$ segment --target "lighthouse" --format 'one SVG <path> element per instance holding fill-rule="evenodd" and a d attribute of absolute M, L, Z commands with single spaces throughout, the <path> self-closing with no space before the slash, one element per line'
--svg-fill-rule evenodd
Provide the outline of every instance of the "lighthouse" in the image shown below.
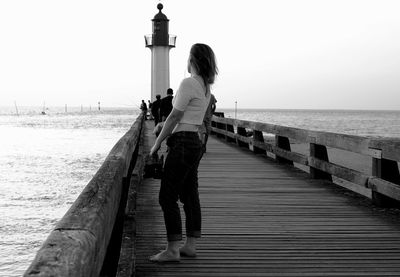
<path fill-rule="evenodd" d="M 159 94 L 164 97 L 168 88 L 170 87 L 169 78 L 170 77 L 169 70 L 169 52 L 171 48 L 175 47 L 176 37 L 169 35 L 169 20 L 166 15 L 162 13 L 163 5 L 160 3 L 156 6 L 159 11 L 152 20 L 152 26 L 153 34 L 145 36 L 145 46 L 151 49 L 151 98 L 152 102 L 156 99 L 156 95 Z"/>

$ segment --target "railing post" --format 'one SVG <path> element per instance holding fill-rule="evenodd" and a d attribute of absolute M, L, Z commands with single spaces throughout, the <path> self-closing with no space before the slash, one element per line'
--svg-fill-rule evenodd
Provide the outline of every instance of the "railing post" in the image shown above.
<path fill-rule="evenodd" d="M 400 184 L 400 175 L 397 161 L 390 160 L 382 158 L 382 153 L 381 149 L 374 149 L 370 148 L 372 155 L 372 175 L 382 179 L 396 184 Z M 372 199 L 375 204 L 382 207 L 388 207 L 399 206 L 399 202 L 391 198 L 379 193 L 375 191 L 372 191 Z"/>
<path fill-rule="evenodd" d="M 310 142 L 310 156 L 326 162 L 329 162 L 328 154 L 326 146 L 317 144 L 312 142 L 311 144 Z M 310 174 L 311 178 L 316 179 L 322 179 L 327 180 L 332 182 L 332 178 L 331 174 L 328 173 L 312 167 L 310 165 Z"/>
<path fill-rule="evenodd" d="M 216 128 L 217 126 L 216 122 L 212 120 L 211 123 L 211 127 L 212 127 Z M 211 135 L 215 135 L 216 134 L 212 129 L 210 133 Z"/>
<path fill-rule="evenodd" d="M 277 135 L 275 137 L 275 145 L 280 148 L 289 151 L 291 151 L 290 143 L 289 138 Z M 286 159 L 277 155 L 276 156 L 276 161 L 280 163 L 286 164 L 293 165 L 293 161 Z"/>
<path fill-rule="evenodd" d="M 234 135 L 234 129 L 233 125 L 229 124 L 226 124 L 226 131 L 229 132 L 233 133 Z M 226 136 L 226 141 L 229 142 L 233 142 L 237 141 L 235 139 L 228 136 Z"/>
<path fill-rule="evenodd" d="M 212 125 L 212 126 L 222 130 L 226 130 L 226 124 L 221 123 L 218 122 L 214 123 L 215 126 Z M 224 118 L 224 113 L 222 112 L 214 112 L 214 114 L 215 116 Z M 217 137 L 221 138 L 222 137 L 226 137 L 225 135 L 217 133 Z"/>
<path fill-rule="evenodd" d="M 238 125 L 237 130 L 237 134 L 242 136 L 247 137 L 247 133 L 245 128 L 243 127 L 239 127 Z M 245 147 L 247 148 L 249 147 L 248 143 L 243 142 L 238 139 L 236 139 L 236 143 L 241 147 Z"/>
<path fill-rule="evenodd" d="M 264 139 L 262 131 L 254 130 L 253 131 L 253 142 L 255 142 L 264 143 Z M 266 150 L 262 149 L 258 147 L 253 145 L 253 152 L 256 154 L 266 154 Z"/>

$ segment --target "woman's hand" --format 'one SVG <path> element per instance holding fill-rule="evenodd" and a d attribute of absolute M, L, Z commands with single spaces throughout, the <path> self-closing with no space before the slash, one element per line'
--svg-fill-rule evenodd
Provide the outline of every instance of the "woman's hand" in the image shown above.
<path fill-rule="evenodd" d="M 168 137 L 171 133 L 182 117 L 184 113 L 183 111 L 180 111 L 174 108 L 173 108 L 171 112 L 164 123 L 162 129 L 160 133 L 156 139 L 155 143 L 151 149 L 150 151 L 150 155 L 154 155 L 160 148 L 162 141 Z"/>
<path fill-rule="evenodd" d="M 160 148 L 161 145 L 160 144 L 156 142 L 151 149 L 149 155 L 151 156 L 157 153 L 157 152 Z"/>

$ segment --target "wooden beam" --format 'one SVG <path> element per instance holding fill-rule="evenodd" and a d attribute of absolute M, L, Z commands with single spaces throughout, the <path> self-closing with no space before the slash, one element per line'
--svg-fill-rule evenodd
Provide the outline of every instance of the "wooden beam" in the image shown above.
<path fill-rule="evenodd" d="M 302 154 L 289 151 L 276 146 L 273 146 L 273 150 L 272 153 L 274 153 L 278 158 L 279 156 L 281 160 L 282 159 L 289 161 L 289 164 L 295 162 L 304 165 L 308 165 L 308 157 Z"/>
<path fill-rule="evenodd" d="M 369 176 L 357 171 L 319 159 L 315 157 L 308 157 L 308 163 L 310 167 L 317 169 L 321 171 L 348 181 L 366 188 Z"/>
<path fill-rule="evenodd" d="M 397 185 L 393 183 L 387 181 L 380 178 L 374 177 L 370 177 L 368 180 L 368 188 L 369 188 L 375 192 L 379 192 L 378 193 L 393 199 L 400 201 L 400 187 Z"/>

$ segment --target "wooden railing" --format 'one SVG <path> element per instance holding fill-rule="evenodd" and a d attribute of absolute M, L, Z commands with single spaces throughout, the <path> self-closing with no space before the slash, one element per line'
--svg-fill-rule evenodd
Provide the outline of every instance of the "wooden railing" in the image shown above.
<path fill-rule="evenodd" d="M 138 147 L 144 122 L 144 117 L 141 113 L 129 130 L 115 145 L 95 175 L 82 192 L 48 237 L 38 252 L 32 263 L 23 276 L 37 276 L 115 276 L 117 268 L 121 246 L 122 233 L 125 210 L 131 175 L 137 161 Z"/>
<path fill-rule="evenodd" d="M 225 118 L 221 115 L 212 117 L 212 132 L 230 142 L 234 142 L 259 154 L 265 154 L 270 153 L 280 163 L 292 164 L 296 163 L 308 167 L 311 178 L 332 180 L 332 175 L 372 191 L 372 198 L 375 203 L 382 206 L 398 205 L 400 200 L 400 177 L 398 163 L 400 159 L 400 139 L 376 139 L 358 136 L 301 129 L 257 122 Z M 338 149 L 360 154 L 371 160 L 372 170 L 369 174 L 330 162 L 328 155 L 327 147 Z M 291 142 L 310 144 L 308 155 L 291 151 Z M 265 141 L 264 137 L 274 135 L 274 141 Z"/>

